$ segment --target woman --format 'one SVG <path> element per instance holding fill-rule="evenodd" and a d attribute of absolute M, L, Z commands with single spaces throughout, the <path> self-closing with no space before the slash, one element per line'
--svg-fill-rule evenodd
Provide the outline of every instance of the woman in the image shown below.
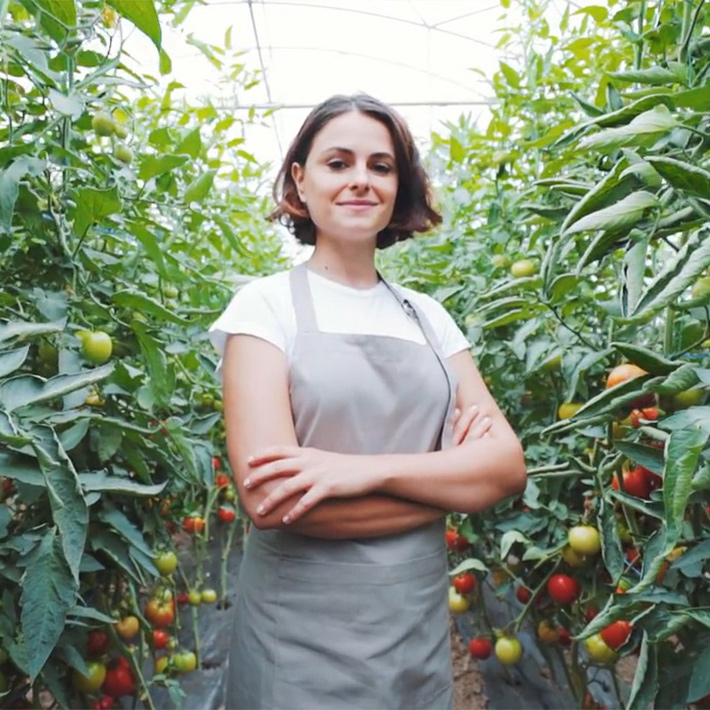
<path fill-rule="evenodd" d="M 390 108 L 367 95 L 330 98 L 311 112 L 287 153 L 275 190 L 278 206 L 274 216 L 285 221 L 302 243 L 316 244 L 311 260 L 289 271 L 257 280 L 243 287 L 210 332 L 221 353 L 228 450 L 242 504 L 254 524 L 246 542 L 239 583 L 229 674 L 227 708 L 450 708 L 452 692 L 446 599 L 445 513 L 452 511 L 478 512 L 523 489 L 526 475 L 520 444 L 482 381 L 460 330 L 434 299 L 384 282 L 374 267 L 374 251 L 432 227 L 442 219 L 431 207 L 427 179 L 406 123 Z"/>

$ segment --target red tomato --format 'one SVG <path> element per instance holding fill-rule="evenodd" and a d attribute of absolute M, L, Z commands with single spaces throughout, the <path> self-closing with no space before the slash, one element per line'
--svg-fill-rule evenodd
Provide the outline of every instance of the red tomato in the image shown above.
<path fill-rule="evenodd" d="M 549 579 L 547 585 L 547 590 L 551 598 L 559 604 L 568 605 L 574 602 L 579 596 L 581 590 L 577 581 L 573 578 L 564 574 L 556 574 Z"/>
<path fill-rule="evenodd" d="M 623 472 L 623 482 L 624 490 L 628 495 L 644 499 L 648 499 L 652 490 L 649 472 L 644 468 L 639 466 L 631 470 Z M 618 476 L 614 475 L 612 482 L 612 486 L 614 490 L 620 490 Z"/>
<path fill-rule="evenodd" d="M 462 552 L 466 550 L 471 546 L 467 539 L 459 534 L 458 531 L 452 528 L 448 528 L 446 531 L 446 543 L 449 550 L 453 552 Z"/>
<path fill-rule="evenodd" d="M 213 457 L 212 462 L 214 470 L 218 470 L 222 468 L 221 463 L 221 461 L 219 457 Z"/>
<path fill-rule="evenodd" d="M 222 473 L 218 473 L 215 478 L 215 485 L 219 488 L 223 488 L 229 485 L 230 481 L 230 477 L 227 475 Z"/>
<path fill-rule="evenodd" d="M 188 603 L 189 601 L 189 595 L 188 593 L 183 591 L 178 594 L 177 599 L 177 603 L 180 605 L 184 605 Z"/>
<path fill-rule="evenodd" d="M 600 633 L 602 640 L 612 649 L 616 651 L 624 645 L 630 636 L 632 629 L 631 623 L 626 620 L 617 620 L 604 628 Z"/>
<path fill-rule="evenodd" d="M 493 644 L 489 639 L 482 637 L 471 638 L 468 644 L 468 648 L 471 655 L 475 658 L 482 660 L 488 659 L 490 657 L 493 650 Z"/>
<path fill-rule="evenodd" d="M 568 630 L 563 627 L 557 627 L 558 637 L 558 641 L 561 645 L 565 647 L 569 647 L 572 642 L 570 634 Z"/>
<path fill-rule="evenodd" d="M 530 590 L 524 586 L 520 586 L 516 591 L 516 598 L 523 604 L 527 604 L 530 600 L 532 595 Z"/>
<path fill-rule="evenodd" d="M 152 631 L 153 643 L 154 648 L 158 649 L 162 649 L 166 648 L 170 640 L 170 636 L 168 632 L 163 629 L 155 629 Z"/>
<path fill-rule="evenodd" d="M 456 576 L 452 581 L 453 586 L 459 594 L 469 594 L 476 588 L 476 577 L 470 572 L 468 573 L 463 573 Z"/>
<path fill-rule="evenodd" d="M 636 548 L 632 547 L 627 550 L 625 556 L 626 560 L 631 566 L 638 567 L 641 565 L 641 554 Z"/>
<path fill-rule="evenodd" d="M 154 598 L 148 602 L 144 612 L 146 619 L 156 627 L 165 627 L 170 625 L 173 621 L 175 617 L 175 605 L 173 600 L 164 601 Z"/>
<path fill-rule="evenodd" d="M 599 609 L 594 605 L 590 605 L 585 608 L 584 617 L 587 622 L 591 622 L 599 613 Z"/>
<path fill-rule="evenodd" d="M 630 420 L 632 427 L 639 428 L 642 424 L 641 419 L 652 421 L 657 421 L 659 417 L 659 411 L 657 407 L 645 407 L 647 408 L 635 409 L 630 413 Z"/>
<path fill-rule="evenodd" d="M 204 529 L 205 523 L 204 519 L 198 514 L 194 514 L 184 518 L 182 522 L 182 528 L 188 532 L 195 533 L 200 533 Z"/>
<path fill-rule="evenodd" d="M 226 523 L 230 523 L 234 521 L 236 517 L 236 513 L 235 509 L 231 506 L 220 506 L 217 512 L 220 521 Z"/>
<path fill-rule="evenodd" d="M 116 698 L 126 695 L 134 695 L 136 691 L 135 679 L 131 668 L 127 661 L 123 658 L 123 662 L 119 660 L 108 669 L 106 673 L 106 677 L 101 687 L 102 691 L 107 695 Z"/>
<path fill-rule="evenodd" d="M 98 630 L 93 630 L 89 632 L 87 640 L 87 654 L 95 656 L 99 656 L 106 652 L 108 644 L 108 636 L 105 632 Z"/>
<path fill-rule="evenodd" d="M 113 698 L 107 695 L 99 699 L 94 701 L 91 706 L 92 710 L 113 710 L 115 702 Z"/>

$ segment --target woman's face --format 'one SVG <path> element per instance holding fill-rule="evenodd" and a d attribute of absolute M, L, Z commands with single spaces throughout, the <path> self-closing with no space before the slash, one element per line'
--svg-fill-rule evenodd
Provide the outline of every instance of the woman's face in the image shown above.
<path fill-rule="evenodd" d="M 316 229 L 316 239 L 333 239 L 353 242 L 376 241 L 376 235 L 390 223 L 397 195 L 398 179 L 393 140 L 386 126 L 374 118 L 356 111 L 351 111 L 330 120 L 315 137 L 304 165 L 293 164 L 292 173 L 300 198 L 305 204 Z"/>

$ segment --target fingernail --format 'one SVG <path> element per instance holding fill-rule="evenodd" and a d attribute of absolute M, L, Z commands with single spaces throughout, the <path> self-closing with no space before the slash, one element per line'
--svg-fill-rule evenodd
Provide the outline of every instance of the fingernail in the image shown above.
<path fill-rule="evenodd" d="M 247 458 L 247 463 L 250 464 L 254 462 L 255 461 L 255 457 L 252 455 Z"/>
<path fill-rule="evenodd" d="M 282 520 L 284 524 L 288 524 L 292 521 L 291 520 L 290 516 L 286 515 L 287 516 L 284 516 Z"/>
<path fill-rule="evenodd" d="M 245 478 L 244 484 L 245 488 L 249 488 L 251 485 L 251 481 L 248 477 L 246 480 Z"/>
<path fill-rule="evenodd" d="M 262 505 L 260 505 L 257 509 L 257 514 L 262 515 L 265 513 L 265 507 Z"/>

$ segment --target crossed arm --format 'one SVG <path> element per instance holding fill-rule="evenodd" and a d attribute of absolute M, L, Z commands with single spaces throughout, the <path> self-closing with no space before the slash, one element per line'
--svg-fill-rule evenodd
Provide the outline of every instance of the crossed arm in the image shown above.
<path fill-rule="evenodd" d="M 310 536 L 332 538 L 364 538 L 405 531 L 436 520 L 451 511 L 476 512 L 520 491 L 525 486 L 525 469 L 521 446 L 487 389 L 468 352 L 460 353 L 449 359 L 459 378 L 457 397 L 458 418 L 455 433 L 455 448 L 445 451 L 406 455 L 345 455 L 297 445 L 290 406 L 286 356 L 276 347 L 256 337 L 235 335 L 228 338 L 224 359 L 224 399 L 228 451 L 241 501 L 254 524 L 261 529 L 288 529 Z"/>

